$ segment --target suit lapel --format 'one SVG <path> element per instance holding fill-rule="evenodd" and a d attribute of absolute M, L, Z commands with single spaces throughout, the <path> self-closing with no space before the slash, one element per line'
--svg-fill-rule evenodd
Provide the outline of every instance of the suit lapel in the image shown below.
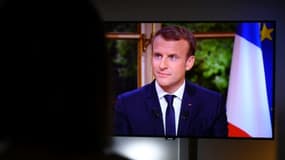
<path fill-rule="evenodd" d="M 147 109 L 150 114 L 150 116 L 153 120 L 153 123 L 148 125 L 152 126 L 154 134 L 155 135 L 160 136 L 164 135 L 163 122 L 162 116 L 162 112 L 160 106 L 160 105 L 157 94 L 155 89 L 155 85 L 154 80 L 146 89 L 146 103 Z"/>
<path fill-rule="evenodd" d="M 182 101 L 180 115 L 179 121 L 178 136 L 185 136 L 190 134 L 192 133 L 189 133 L 190 126 L 193 125 L 193 120 L 198 112 L 198 105 L 196 101 L 195 102 L 195 97 L 196 93 L 195 88 L 191 87 L 190 83 L 188 83 L 186 82 L 185 88 Z"/>

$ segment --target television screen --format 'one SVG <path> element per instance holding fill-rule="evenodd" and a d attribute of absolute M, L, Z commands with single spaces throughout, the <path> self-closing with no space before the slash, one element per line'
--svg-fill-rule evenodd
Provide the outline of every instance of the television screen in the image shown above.
<path fill-rule="evenodd" d="M 112 70 L 114 102 L 113 126 L 114 136 L 139 137 L 176 137 L 183 138 L 187 137 L 198 138 L 239 138 L 272 139 L 274 127 L 273 76 L 275 29 L 275 21 L 257 21 L 189 22 L 111 22 L 105 22 L 105 27 L 108 51 L 112 58 Z"/>

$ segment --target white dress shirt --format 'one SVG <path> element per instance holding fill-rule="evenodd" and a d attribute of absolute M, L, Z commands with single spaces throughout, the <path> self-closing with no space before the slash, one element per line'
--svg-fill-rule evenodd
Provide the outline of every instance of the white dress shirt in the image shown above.
<path fill-rule="evenodd" d="M 167 100 L 163 97 L 168 94 L 171 95 L 175 95 L 175 97 L 173 101 L 173 105 L 175 113 L 175 124 L 176 134 L 177 136 L 178 128 L 179 118 L 181 107 L 182 100 L 185 87 L 185 80 L 183 83 L 175 92 L 171 93 L 166 92 L 161 88 L 157 82 L 158 81 L 155 81 L 155 85 L 156 91 L 158 96 L 161 109 L 163 118 L 164 133 L 166 133 L 166 123 L 165 125 L 166 118 Z"/>

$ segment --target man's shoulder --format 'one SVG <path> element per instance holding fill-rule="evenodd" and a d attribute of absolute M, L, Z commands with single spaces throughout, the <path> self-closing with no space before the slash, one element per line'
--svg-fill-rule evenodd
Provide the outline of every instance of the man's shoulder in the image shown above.
<path fill-rule="evenodd" d="M 197 84 L 191 82 L 187 82 L 186 84 L 188 91 L 192 93 L 193 94 L 203 95 L 216 96 L 220 96 L 222 95 L 218 92 L 204 87 Z"/>
<path fill-rule="evenodd" d="M 190 98 L 195 99 L 195 101 L 208 107 L 209 105 L 212 106 L 215 104 L 218 104 L 225 103 L 225 96 L 222 94 L 218 92 L 204 87 L 197 84 L 192 83 L 188 83 L 187 91 Z"/>
<path fill-rule="evenodd" d="M 124 92 L 118 95 L 119 98 L 125 97 L 123 98 L 135 97 L 139 96 L 140 97 L 146 95 L 151 92 L 151 91 L 153 87 L 152 85 L 154 84 L 150 83 L 148 84 L 147 84 L 139 88 Z"/>

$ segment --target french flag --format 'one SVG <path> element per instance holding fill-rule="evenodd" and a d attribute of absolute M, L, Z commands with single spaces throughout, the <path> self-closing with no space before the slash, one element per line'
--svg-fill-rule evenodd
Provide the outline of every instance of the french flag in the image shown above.
<path fill-rule="evenodd" d="M 264 56 L 262 50 L 261 41 L 264 37 L 261 36 L 261 23 L 240 23 L 238 26 L 237 32 L 235 36 L 234 43 L 230 75 L 228 92 L 226 105 L 227 107 L 228 124 L 229 132 L 228 137 L 243 137 L 247 138 L 251 137 L 258 138 L 272 138 L 272 126 L 270 114 L 270 110 L 271 102 L 267 90 L 268 89 L 266 81 L 264 61 Z M 267 30 L 267 38 L 271 34 L 269 30 Z"/>

